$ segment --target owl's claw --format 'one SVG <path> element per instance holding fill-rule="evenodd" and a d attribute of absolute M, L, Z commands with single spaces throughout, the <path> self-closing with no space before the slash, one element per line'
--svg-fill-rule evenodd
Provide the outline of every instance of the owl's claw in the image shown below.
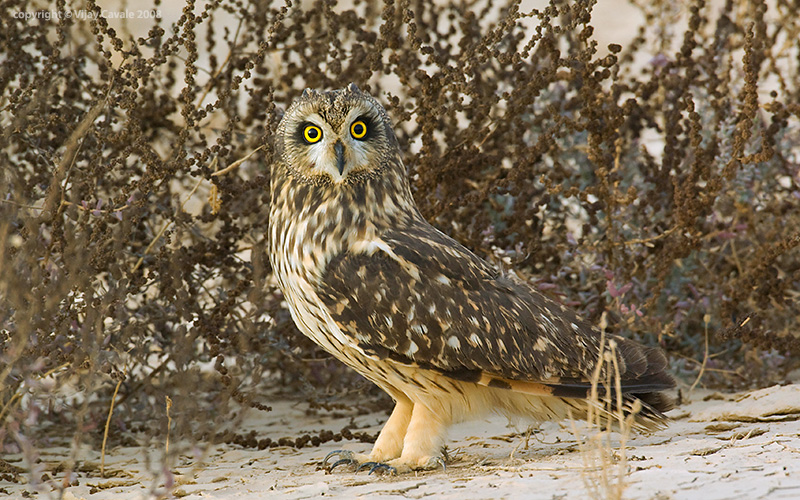
<path fill-rule="evenodd" d="M 434 466 L 435 469 L 435 465 L 440 465 L 441 467 L 443 472 L 446 472 L 446 463 L 444 459 L 445 458 L 440 457 L 436 456 L 438 457 L 433 457 L 429 462 L 429 464 Z"/>
<path fill-rule="evenodd" d="M 335 468 L 340 465 L 355 465 L 358 463 L 354 460 L 350 459 L 340 459 L 333 463 L 328 470 L 331 471 Z"/>
<path fill-rule="evenodd" d="M 352 465 L 357 465 L 358 461 L 355 457 L 354 453 L 350 451 L 346 450 L 335 450 L 327 454 L 322 463 L 322 468 L 325 468 L 330 458 L 334 456 L 338 456 L 339 460 L 331 464 L 327 470 L 330 472 L 331 471 L 338 466 L 347 464 Z"/>
<path fill-rule="evenodd" d="M 361 469 L 371 468 L 368 474 L 372 474 L 376 472 L 384 473 L 392 475 L 397 475 L 397 469 L 394 467 L 385 463 L 377 462 L 364 462 L 357 467 L 355 472 L 358 473 Z"/>

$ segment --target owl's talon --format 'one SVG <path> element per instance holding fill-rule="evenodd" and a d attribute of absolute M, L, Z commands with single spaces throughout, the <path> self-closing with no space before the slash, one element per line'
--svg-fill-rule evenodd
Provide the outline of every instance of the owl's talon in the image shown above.
<path fill-rule="evenodd" d="M 326 467 L 329 460 L 334 456 L 339 456 L 339 460 L 333 463 L 328 469 L 328 471 L 332 471 L 336 467 L 340 465 L 347 464 L 357 464 L 358 462 L 355 458 L 353 452 L 346 450 L 334 450 L 326 455 L 321 465 L 323 469 Z"/>
<path fill-rule="evenodd" d="M 320 465 L 324 468 L 327 464 L 328 460 L 335 455 L 340 455 L 346 450 L 334 450 L 327 454 Z"/>
<path fill-rule="evenodd" d="M 354 472 L 357 473 L 363 469 L 374 465 L 376 463 L 374 462 L 363 462 L 357 466 Z"/>
<path fill-rule="evenodd" d="M 371 468 L 369 473 L 370 475 L 375 472 L 379 472 L 379 470 L 381 474 L 387 474 L 396 476 L 398 473 L 397 469 L 394 467 L 384 463 L 377 463 Z"/>
<path fill-rule="evenodd" d="M 397 469 L 394 467 L 385 463 L 377 462 L 365 462 L 359 465 L 356 469 L 356 473 L 363 469 L 370 468 L 368 475 L 381 471 L 381 474 L 387 473 L 391 475 L 397 475 Z"/>
<path fill-rule="evenodd" d="M 344 458 L 346 459 L 341 459 L 333 463 L 328 470 L 329 471 L 333 471 L 333 469 L 340 465 L 344 465 L 345 464 L 350 465 L 354 465 L 358 462 L 352 459 Z"/>

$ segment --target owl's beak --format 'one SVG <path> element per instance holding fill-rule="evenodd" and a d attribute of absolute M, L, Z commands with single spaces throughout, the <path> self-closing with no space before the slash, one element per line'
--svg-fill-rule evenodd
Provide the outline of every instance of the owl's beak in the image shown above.
<path fill-rule="evenodd" d="M 338 171 L 342 176 L 345 164 L 344 151 L 344 147 L 341 141 L 337 141 L 334 146 L 334 148 L 336 155 Z"/>

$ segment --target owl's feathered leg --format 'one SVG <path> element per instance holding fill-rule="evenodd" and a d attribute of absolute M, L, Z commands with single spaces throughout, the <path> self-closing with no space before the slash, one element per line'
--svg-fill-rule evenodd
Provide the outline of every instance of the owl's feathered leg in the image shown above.
<path fill-rule="evenodd" d="M 423 404 L 417 402 L 413 407 L 403 443 L 403 448 L 399 458 L 391 459 L 385 464 L 395 469 L 395 473 L 402 473 L 414 470 L 426 470 L 444 467 L 444 460 L 442 456 L 442 451 L 446 436 L 447 429 L 451 422 L 448 412 L 435 412 Z"/>
<path fill-rule="evenodd" d="M 404 396 L 397 399 L 396 405 L 392 413 L 380 433 L 369 456 L 369 460 L 375 462 L 382 462 L 400 457 L 404 446 L 404 440 L 412 415 L 413 403 Z"/>

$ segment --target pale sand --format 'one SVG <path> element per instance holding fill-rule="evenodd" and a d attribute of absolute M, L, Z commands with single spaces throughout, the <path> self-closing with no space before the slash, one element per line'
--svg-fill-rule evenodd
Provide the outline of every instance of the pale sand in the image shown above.
<path fill-rule="evenodd" d="M 547 423 L 526 438 L 525 428 L 511 428 L 506 419 L 500 417 L 456 426 L 451 433 L 449 451 L 453 458 L 446 471 L 435 471 L 397 477 L 376 476 L 342 467 L 331 473 L 318 469 L 318 464 L 329 451 L 343 448 L 366 452 L 370 445 L 353 441 L 329 442 L 317 447 L 297 449 L 282 447 L 259 451 L 231 445 L 215 445 L 201 462 L 186 456 L 174 468 L 175 496 L 188 499 L 339 498 L 545 499 L 588 499 L 587 481 L 599 480 L 600 471 L 586 466 L 570 423 Z M 670 412 L 673 421 L 667 428 L 650 435 L 631 436 L 628 445 L 625 499 L 687 499 L 718 500 L 745 499 L 800 499 L 800 385 L 773 387 L 740 395 L 694 391 L 692 401 Z M 164 493 L 165 477 L 158 462 L 159 452 L 151 452 L 149 462 L 142 447 L 108 449 L 105 469 L 118 477 L 100 478 L 98 472 L 77 474 L 79 485 L 67 488 L 64 500 L 157 498 L 154 493 Z M 258 438 L 313 435 L 326 428 L 336 433 L 353 419 L 357 430 L 376 432 L 386 417 L 385 413 L 335 418 L 323 415 L 307 416 L 305 403 L 277 401 L 270 412 L 250 411 L 239 433 L 258 429 Z M 64 447 L 43 451 L 39 472 L 51 470 L 68 453 Z M 0 487 L 17 499 L 29 486 L 0 481 Z M 84 450 L 81 462 L 99 464 L 99 450 Z M 35 498 L 59 498 L 47 486 Z M 25 466 L 18 455 L 3 457 L 17 466 Z"/>

